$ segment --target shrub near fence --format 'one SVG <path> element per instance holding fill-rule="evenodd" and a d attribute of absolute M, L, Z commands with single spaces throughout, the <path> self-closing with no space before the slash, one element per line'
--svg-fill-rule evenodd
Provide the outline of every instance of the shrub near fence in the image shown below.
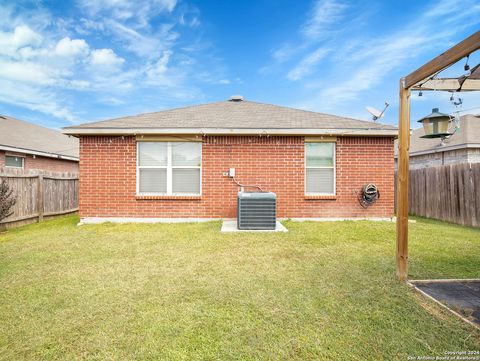
<path fill-rule="evenodd" d="M 78 210 L 78 202 L 79 180 L 77 174 L 44 172 L 40 173 L 26 173 L 21 171 L 2 169 L 0 172 L 0 180 L 5 179 L 13 191 L 13 193 L 17 200 L 13 208 L 14 214 L 0 222 L 0 228 L 8 228 L 19 225 L 37 221 L 42 221 L 44 217 L 50 217 L 74 212 Z"/>
<path fill-rule="evenodd" d="M 464 163 L 410 170 L 409 193 L 409 210 L 411 214 L 425 217 L 438 219 L 469 226 L 480 227 L 480 163 Z"/>

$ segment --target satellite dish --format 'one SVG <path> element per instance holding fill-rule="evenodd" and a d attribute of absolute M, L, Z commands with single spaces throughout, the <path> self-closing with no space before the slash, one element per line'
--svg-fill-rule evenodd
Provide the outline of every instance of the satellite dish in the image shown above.
<path fill-rule="evenodd" d="M 372 114 L 374 120 L 376 120 L 381 117 L 383 116 L 382 112 L 375 108 L 368 106 L 367 105 L 366 110 L 371 114 Z"/>
<path fill-rule="evenodd" d="M 385 101 L 385 106 L 383 110 L 381 111 L 373 107 L 367 106 L 366 109 L 372 116 L 373 121 L 375 121 L 383 117 L 385 112 L 389 105 L 388 101 Z"/>

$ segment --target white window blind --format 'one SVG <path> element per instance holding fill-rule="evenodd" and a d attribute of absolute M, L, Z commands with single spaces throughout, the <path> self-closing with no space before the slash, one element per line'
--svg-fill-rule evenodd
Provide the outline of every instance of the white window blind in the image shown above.
<path fill-rule="evenodd" d="M 311 195 L 335 195 L 335 142 L 323 142 L 321 143 L 305 143 L 305 193 Z"/>
<path fill-rule="evenodd" d="M 138 142 L 137 147 L 137 193 L 141 195 L 201 195 L 201 160 L 202 144 L 199 142 Z"/>
<path fill-rule="evenodd" d="M 156 193 L 167 194 L 167 169 L 144 168 L 140 168 L 139 173 L 140 184 L 139 185 L 139 192 L 143 194 Z"/>

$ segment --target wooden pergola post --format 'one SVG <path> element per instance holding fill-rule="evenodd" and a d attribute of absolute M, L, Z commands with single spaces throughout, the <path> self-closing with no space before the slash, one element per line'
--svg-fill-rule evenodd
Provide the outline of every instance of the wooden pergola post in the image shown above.
<path fill-rule="evenodd" d="M 400 281 L 406 282 L 408 275 L 408 205 L 409 162 L 410 130 L 410 98 L 411 90 L 422 90 L 421 86 L 427 81 L 441 71 L 477 50 L 480 49 L 480 30 L 422 66 L 415 71 L 400 80 L 399 127 L 399 138 L 397 185 L 397 228 L 396 275 Z M 448 88 L 436 89 L 446 91 L 462 91 L 461 86 L 459 84 L 458 88 L 448 89 Z M 467 89 L 470 90 L 480 90 L 480 89 Z"/>
<path fill-rule="evenodd" d="M 409 205 L 408 200 L 409 164 L 410 123 L 410 89 L 404 89 L 405 78 L 400 79 L 400 85 L 399 120 L 399 139 L 397 185 L 397 231 L 396 274 L 400 281 L 405 282 L 407 278 L 408 270 L 408 209 Z"/>

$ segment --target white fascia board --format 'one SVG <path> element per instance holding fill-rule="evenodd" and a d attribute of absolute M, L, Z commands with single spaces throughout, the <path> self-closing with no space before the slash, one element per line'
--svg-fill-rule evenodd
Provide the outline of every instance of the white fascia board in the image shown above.
<path fill-rule="evenodd" d="M 32 150 L 23 148 L 14 147 L 10 146 L 0 145 L 0 150 L 22 153 L 41 156 L 51 158 L 58 159 L 75 161 L 79 161 L 78 157 L 69 156 L 57 154 L 45 152 Z"/>
<path fill-rule="evenodd" d="M 156 128 L 79 128 L 72 127 L 70 128 L 63 128 L 62 133 L 70 135 L 129 135 L 152 134 L 189 134 L 212 135 L 327 135 L 350 136 L 379 136 L 396 137 L 399 130 L 393 129 L 309 129 L 297 128 L 299 129 L 287 128 L 268 129 L 262 128 L 240 128 L 236 129 L 232 128 Z"/>

